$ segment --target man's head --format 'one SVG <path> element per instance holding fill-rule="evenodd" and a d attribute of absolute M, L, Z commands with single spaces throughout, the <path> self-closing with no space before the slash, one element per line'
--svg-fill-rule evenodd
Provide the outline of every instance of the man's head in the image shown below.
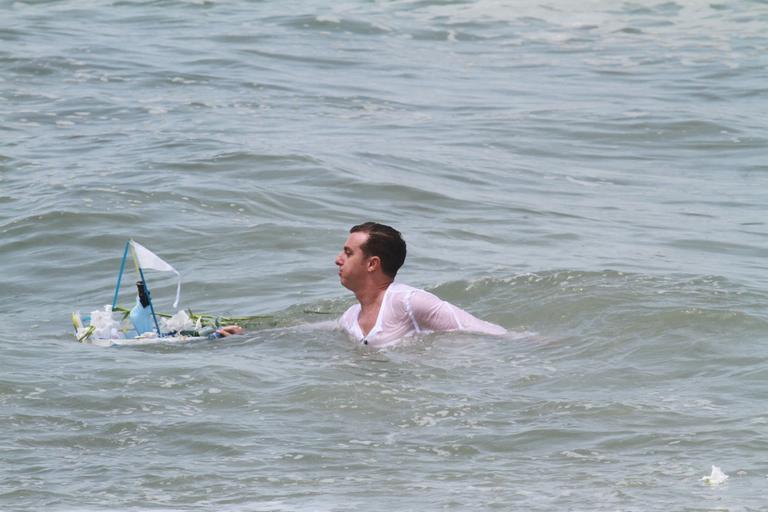
<path fill-rule="evenodd" d="M 367 222 L 352 227 L 349 233 L 364 233 L 368 235 L 367 241 L 360 246 L 362 250 L 367 257 L 377 256 L 380 260 L 383 273 L 393 279 L 404 262 L 406 257 L 406 244 L 402 237 L 401 233 L 390 226 L 373 222 Z"/>
<path fill-rule="evenodd" d="M 399 232 L 389 226 L 370 222 L 351 227 L 350 233 L 341 252 L 336 256 L 335 263 L 339 268 L 338 272 L 341 284 L 356 293 L 375 287 L 386 286 L 391 283 L 405 259 L 406 253 L 406 245 Z"/>

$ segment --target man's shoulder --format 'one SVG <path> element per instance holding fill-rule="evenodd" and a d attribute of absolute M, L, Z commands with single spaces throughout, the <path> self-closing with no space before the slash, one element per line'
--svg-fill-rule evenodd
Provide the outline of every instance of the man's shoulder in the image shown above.
<path fill-rule="evenodd" d="M 397 304 L 401 304 L 405 307 L 410 302 L 413 295 L 421 290 L 410 285 L 394 282 L 388 287 L 386 301 L 392 305 Z"/>
<path fill-rule="evenodd" d="M 440 302 L 440 299 L 433 294 L 422 289 L 401 283 L 393 284 L 389 294 L 390 296 L 389 301 L 392 307 L 399 307 L 411 314 L 413 314 L 421 310 L 427 310 L 434 307 L 435 303 Z"/>
<path fill-rule="evenodd" d="M 388 291 L 392 294 L 408 294 L 419 291 L 424 291 L 420 289 L 403 283 L 397 282 L 393 282 L 390 286 Z"/>
<path fill-rule="evenodd" d="M 406 299 L 409 301 L 413 300 L 414 298 L 419 299 L 433 300 L 438 298 L 433 294 L 423 289 L 400 283 L 393 283 L 390 287 L 390 294 Z"/>

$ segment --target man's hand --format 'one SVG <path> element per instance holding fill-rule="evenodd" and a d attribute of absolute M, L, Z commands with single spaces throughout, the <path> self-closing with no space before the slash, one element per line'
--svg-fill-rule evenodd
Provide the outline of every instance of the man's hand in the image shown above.
<path fill-rule="evenodd" d="M 244 331 L 240 326 L 234 325 L 228 325 L 230 326 L 225 326 L 218 329 L 216 333 L 220 334 L 223 338 L 231 335 L 238 335 L 243 333 Z"/>

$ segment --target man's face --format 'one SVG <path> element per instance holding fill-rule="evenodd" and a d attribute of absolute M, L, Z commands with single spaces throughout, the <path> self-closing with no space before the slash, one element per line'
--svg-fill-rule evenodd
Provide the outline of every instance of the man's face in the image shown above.
<path fill-rule="evenodd" d="M 341 284 L 354 292 L 362 282 L 367 272 L 368 264 L 370 258 L 365 255 L 361 247 L 368 239 L 369 234 L 362 232 L 354 232 L 349 235 L 342 250 L 337 256 L 335 262 L 338 267 L 338 272 Z"/>

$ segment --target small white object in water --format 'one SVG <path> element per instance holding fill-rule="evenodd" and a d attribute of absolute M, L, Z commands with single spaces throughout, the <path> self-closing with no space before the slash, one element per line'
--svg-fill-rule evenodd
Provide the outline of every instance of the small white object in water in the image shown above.
<path fill-rule="evenodd" d="M 195 325 L 190 318 L 186 311 L 182 310 L 175 313 L 172 317 L 163 319 L 164 330 L 169 331 L 174 331 L 191 330 Z"/>
<path fill-rule="evenodd" d="M 726 481 L 729 477 L 718 467 L 713 465 L 712 470 L 710 475 L 702 477 L 702 480 L 706 483 L 710 485 L 718 485 Z"/>
<path fill-rule="evenodd" d="M 118 330 L 120 326 L 120 322 L 113 316 L 112 306 L 108 304 L 104 306 L 104 310 L 102 311 L 98 310 L 91 312 L 90 325 L 94 327 L 93 337 L 103 339 L 118 338 L 122 337 Z M 84 335 L 84 333 L 79 333 L 80 337 Z"/>

